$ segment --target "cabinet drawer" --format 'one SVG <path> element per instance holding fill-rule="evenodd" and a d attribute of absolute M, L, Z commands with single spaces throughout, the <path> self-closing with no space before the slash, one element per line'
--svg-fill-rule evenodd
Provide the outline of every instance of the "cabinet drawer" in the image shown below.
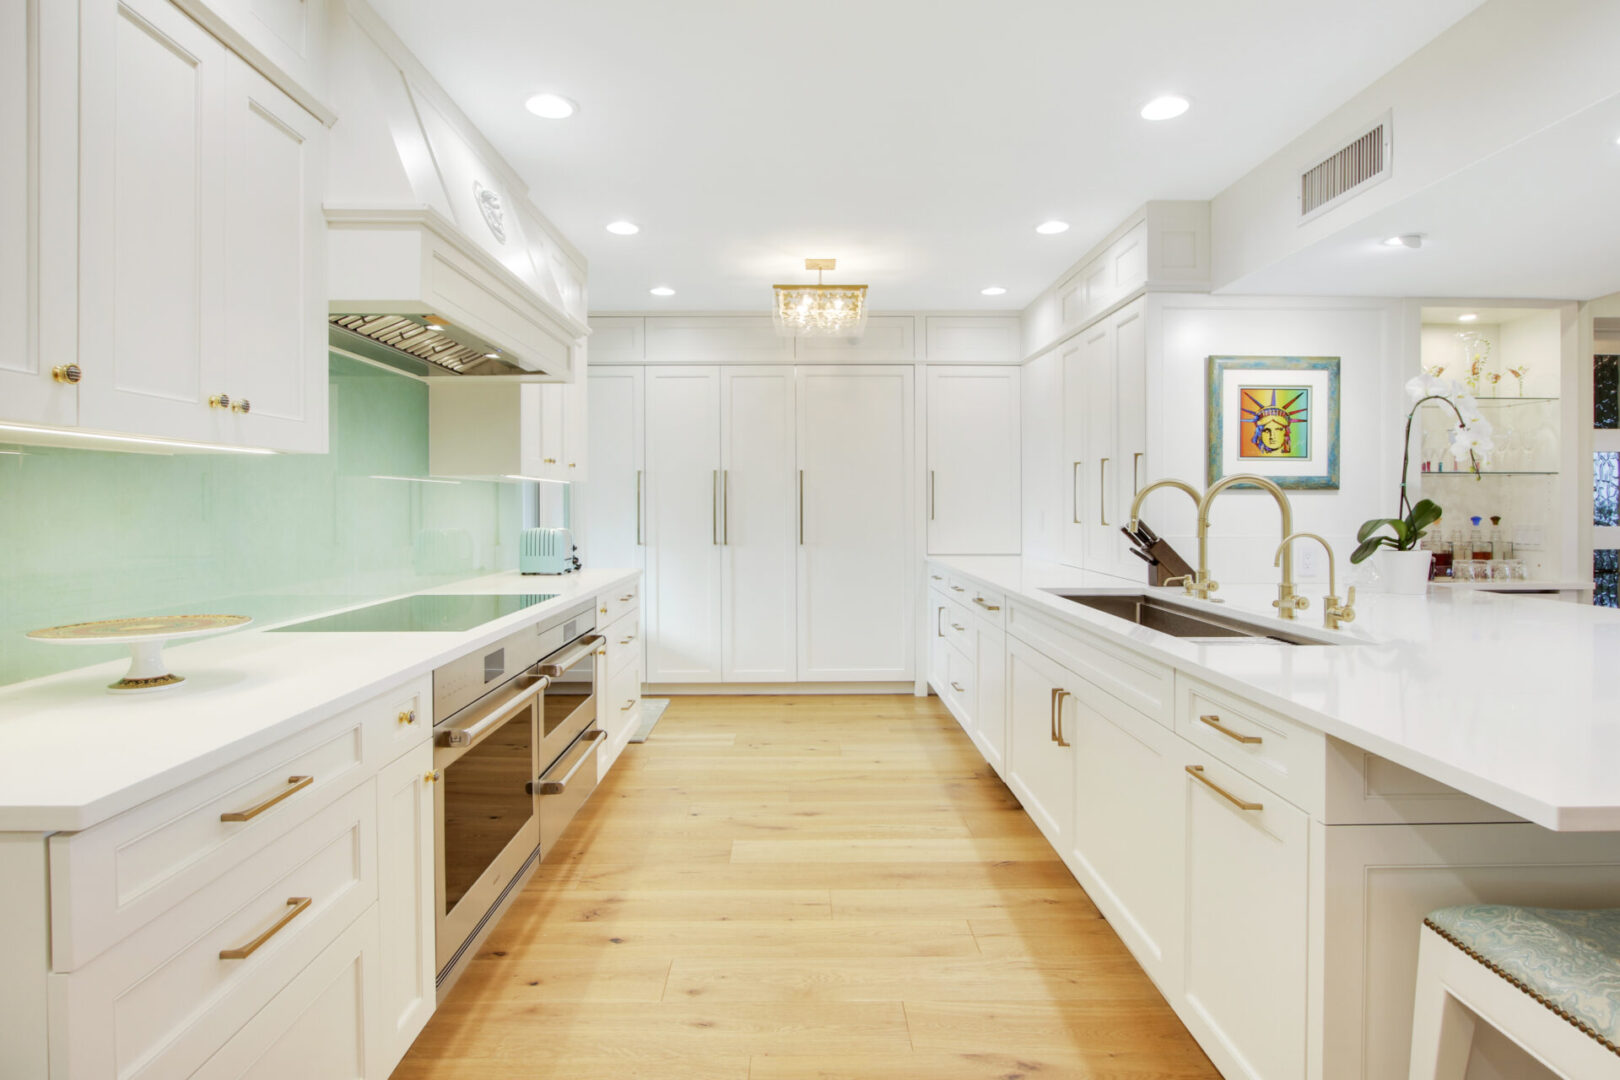
<path fill-rule="evenodd" d="M 947 659 L 946 683 L 949 696 L 946 701 L 964 728 L 971 732 L 974 726 L 974 720 L 977 710 L 977 700 L 976 689 L 977 677 L 976 662 L 951 649 Z"/>
<path fill-rule="evenodd" d="M 639 609 L 639 582 L 633 582 L 627 585 L 621 586 L 615 591 L 599 596 L 598 613 L 601 618 L 599 625 L 609 625 L 627 613 Z M 600 610 L 605 607 L 607 609 L 605 614 Z"/>
<path fill-rule="evenodd" d="M 626 717 L 633 719 L 641 699 L 641 663 L 631 662 L 622 667 L 617 673 L 610 675 L 607 681 L 608 695 L 601 707 L 600 714 L 605 718 L 604 726 L 616 732 L 627 722 Z"/>
<path fill-rule="evenodd" d="M 219 878 L 70 974 L 52 975 L 52 1060 L 64 1062 L 61 1080 L 188 1076 L 286 986 L 313 959 L 376 900 L 376 796 L 374 783 L 366 782 L 288 832 L 234 872 Z"/>
<path fill-rule="evenodd" d="M 639 613 L 632 612 L 617 621 L 602 632 L 606 639 L 607 657 L 607 671 L 611 674 L 618 671 L 634 656 L 639 656 L 641 652 L 641 635 Z"/>
<path fill-rule="evenodd" d="M 1325 743 L 1324 735 L 1184 676 L 1178 676 L 1177 732 L 1196 746 L 1302 808 L 1319 813 L 1322 807 Z"/>
<path fill-rule="evenodd" d="M 960 603 L 950 602 L 944 611 L 941 626 L 944 636 L 956 652 L 971 662 L 976 660 L 977 652 L 977 633 L 975 621 Z"/>
<path fill-rule="evenodd" d="M 1004 626 L 1005 597 L 999 591 L 988 589 L 963 579 L 958 582 L 966 588 L 964 602 L 978 618 L 997 628 Z"/>
<path fill-rule="evenodd" d="M 70 972 L 228 870 L 259 854 L 268 844 L 354 786 L 414 742 L 427 740 L 431 730 L 429 680 L 424 677 L 314 726 L 82 832 L 51 837 L 52 969 Z M 415 711 L 416 721 L 402 723 L 399 716 Z"/>
<path fill-rule="evenodd" d="M 1097 635 L 1067 625 L 1037 610 L 1025 601 L 1008 607 L 1008 631 L 1040 649 L 1109 694 L 1168 727 L 1173 726 L 1174 684 L 1172 669 L 1124 648 L 1111 645 Z"/>

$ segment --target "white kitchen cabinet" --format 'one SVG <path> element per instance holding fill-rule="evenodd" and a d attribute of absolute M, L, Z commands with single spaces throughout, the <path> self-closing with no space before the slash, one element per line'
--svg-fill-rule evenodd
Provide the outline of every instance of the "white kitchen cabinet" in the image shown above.
<path fill-rule="evenodd" d="M 563 400 L 562 418 L 563 438 L 561 461 L 563 467 L 562 478 L 570 482 L 582 482 L 588 480 L 589 442 L 589 393 L 590 385 L 583 360 L 583 350 L 578 348 L 572 378 L 568 383 L 560 385 L 559 390 Z"/>
<path fill-rule="evenodd" d="M 1019 369 L 1012 367 L 947 367 L 932 365 L 927 370 L 927 539 L 930 554 L 1018 554 L 1020 550 L 1021 499 L 1020 384 Z"/>
<path fill-rule="evenodd" d="M 1108 496 L 1113 500 L 1110 520 L 1121 526 L 1128 522 L 1130 506 L 1137 492 L 1149 482 L 1146 457 L 1147 433 L 1146 376 L 1147 361 L 1146 301 L 1142 299 L 1124 307 L 1112 317 L 1115 353 L 1115 453 L 1119 464 Z M 1134 576 L 1140 573 L 1142 565 L 1125 551 L 1126 540 L 1116 530 L 1110 539 L 1116 571 Z"/>
<path fill-rule="evenodd" d="M 797 428 L 799 481 L 798 676 L 801 681 L 910 681 L 914 678 L 916 549 L 914 537 L 914 403 L 912 370 L 908 367 L 813 367 L 797 368 Z"/>
<path fill-rule="evenodd" d="M 950 648 L 944 627 L 950 604 L 943 594 L 930 587 L 928 591 L 928 681 L 943 700 L 948 696 L 948 655 Z M 940 582 L 944 581 L 942 576 L 934 575 Z"/>
<path fill-rule="evenodd" d="M 1063 438 L 1064 424 L 1063 366 L 1059 350 L 1050 350 L 1020 368 L 1022 404 L 1020 414 L 1022 512 L 1022 553 L 1025 557 L 1055 562 L 1062 560 L 1064 539 L 1062 508 L 1067 504 L 1062 491 L 1066 475 Z"/>
<path fill-rule="evenodd" d="M 315 102 L 326 92 L 328 0 L 182 0 L 182 4 L 209 27 L 237 37 L 243 49 L 257 54 L 292 81 L 299 90 Z"/>
<path fill-rule="evenodd" d="M 1248 1080 L 1289 1080 L 1307 1075 L 1307 1013 L 1310 997 L 1307 975 L 1309 895 L 1309 820 L 1307 814 L 1236 770 L 1188 746 L 1183 771 L 1185 949 L 1182 984 L 1183 1018 L 1226 1076 Z M 1188 765 L 1203 770 L 1195 775 L 1186 771 Z"/>
<path fill-rule="evenodd" d="M 80 7 L 79 107 L 79 383 L 77 424 L 86 429 L 320 453 L 327 446 L 324 251 L 325 228 L 319 205 L 325 180 L 323 127 L 169 0 L 84 0 Z"/>
<path fill-rule="evenodd" d="M 645 522 L 647 681 L 651 683 L 717 682 L 723 679 L 720 505 L 721 439 L 720 376 L 718 367 L 649 367 L 645 380 L 646 421 Z"/>
<path fill-rule="evenodd" d="M 645 471 L 643 370 L 639 365 L 590 370 L 589 377 L 587 436 L 591 473 L 586 482 L 574 489 L 576 529 L 586 566 L 639 568 L 643 565 Z"/>
<path fill-rule="evenodd" d="M 780 367 L 727 367 L 720 369 L 721 421 L 721 501 L 720 505 L 723 679 L 738 682 L 792 682 L 797 667 L 795 441 L 794 379 L 791 370 Z"/>
<path fill-rule="evenodd" d="M 434 1011 L 436 1001 L 434 803 L 432 787 L 433 746 L 425 739 L 379 771 L 377 779 L 378 821 L 378 921 L 381 946 L 374 989 L 380 1029 L 377 1053 L 382 1058 L 380 1075 L 387 1075 L 400 1060 Z"/>
<path fill-rule="evenodd" d="M 1085 679 L 1069 682 L 1075 764 L 1073 833 L 1068 862 L 1089 895 L 1162 990 L 1170 995 L 1179 984 L 1182 934 L 1183 786 L 1187 747 L 1170 729 L 1129 707 Z"/>
<path fill-rule="evenodd" d="M 571 482 L 585 479 L 589 425 L 586 380 L 575 374 L 575 381 L 519 384 L 471 377 L 433 380 L 429 388 L 429 472 L 435 476 L 498 480 L 510 478 Z"/>
<path fill-rule="evenodd" d="M 1004 776 L 1006 771 L 1005 757 L 1007 740 L 1007 682 L 1006 639 L 1003 630 L 981 626 L 978 633 L 979 638 L 975 672 L 977 699 L 977 713 L 972 735 L 987 763 L 1000 775 Z"/>
<path fill-rule="evenodd" d="M 1007 641 L 1007 669 L 1009 713 L 1006 782 L 1023 804 L 1026 811 L 1057 852 L 1067 852 L 1074 814 L 1073 707 L 1068 698 L 1059 698 L 1076 679 L 1060 665 L 1015 637 Z"/>

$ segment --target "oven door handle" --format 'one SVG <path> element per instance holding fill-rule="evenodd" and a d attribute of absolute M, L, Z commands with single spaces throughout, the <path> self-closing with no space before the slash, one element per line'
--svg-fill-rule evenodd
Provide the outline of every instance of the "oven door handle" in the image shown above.
<path fill-rule="evenodd" d="M 545 675 L 555 678 L 561 677 L 582 658 L 594 652 L 604 644 L 605 640 L 604 636 L 592 634 L 581 638 L 575 645 L 546 658 L 538 666 L 538 670 Z"/>
<path fill-rule="evenodd" d="M 466 726 L 453 728 L 444 734 L 445 744 L 452 747 L 470 747 L 529 705 L 550 685 L 551 679 L 542 675 L 533 686 L 504 706 Z"/>
<path fill-rule="evenodd" d="M 531 793 L 539 795 L 555 795 L 565 793 L 568 784 L 588 761 L 592 760 L 595 747 L 590 745 L 604 738 L 607 733 L 599 728 L 586 732 L 580 737 L 579 742 L 587 745 L 586 750 L 560 780 L 548 780 L 543 775 L 538 783 L 530 785 Z"/>

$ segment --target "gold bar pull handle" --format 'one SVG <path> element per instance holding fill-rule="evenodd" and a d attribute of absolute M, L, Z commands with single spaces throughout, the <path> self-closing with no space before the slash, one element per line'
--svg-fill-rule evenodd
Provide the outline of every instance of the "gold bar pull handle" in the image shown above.
<path fill-rule="evenodd" d="M 1145 453 L 1142 452 L 1133 452 L 1132 471 L 1132 491 L 1133 497 L 1140 492 L 1141 487 L 1140 474 L 1140 466 Z"/>
<path fill-rule="evenodd" d="M 635 532 L 637 545 L 644 545 L 643 526 L 643 470 L 637 469 L 636 474 L 636 490 L 635 499 L 636 503 L 635 512 L 636 528 Z"/>
<path fill-rule="evenodd" d="M 930 521 L 935 520 L 935 470 L 930 469 L 929 474 L 928 497 L 928 517 Z"/>
<path fill-rule="evenodd" d="M 288 909 L 272 926 L 243 946 L 221 950 L 218 955 L 221 960 L 235 960 L 244 959 L 250 956 L 312 905 L 312 897 L 292 897 L 287 900 Z"/>
<path fill-rule="evenodd" d="M 1242 734 L 1224 726 L 1218 714 L 1206 714 L 1199 717 L 1200 721 L 1239 743 L 1247 745 L 1258 745 L 1262 743 L 1262 737 Z"/>
<path fill-rule="evenodd" d="M 722 516 L 722 545 L 729 545 L 729 470 L 722 470 L 721 490 Z"/>
<path fill-rule="evenodd" d="M 955 681 L 950 681 L 950 686 L 959 693 L 965 693 L 965 688 Z"/>
<path fill-rule="evenodd" d="M 1049 737 L 1052 742 L 1057 743 L 1057 708 L 1058 694 L 1061 692 L 1059 688 L 1053 687 L 1050 696 Z"/>
<path fill-rule="evenodd" d="M 1067 690 L 1057 689 L 1055 697 L 1055 728 L 1056 742 L 1059 747 L 1068 747 L 1073 745 L 1064 738 L 1063 728 L 1063 703 L 1066 698 L 1072 695 Z"/>
<path fill-rule="evenodd" d="M 719 503 L 720 469 L 713 470 L 711 485 L 711 523 L 712 541 L 714 546 L 720 546 L 720 533 L 719 518 L 720 512 Z"/>
<path fill-rule="evenodd" d="M 252 819 L 312 784 L 314 780 L 313 775 L 296 775 L 288 778 L 287 782 L 289 786 L 276 795 L 246 810 L 223 813 L 219 816 L 222 822 L 244 822 Z"/>
<path fill-rule="evenodd" d="M 1199 765 L 1187 765 L 1184 770 L 1192 777 L 1238 808 L 1245 811 L 1259 811 L 1263 809 L 1263 803 L 1243 800 L 1210 780 L 1204 773 L 1204 767 Z"/>
<path fill-rule="evenodd" d="M 799 519 L 798 523 L 799 529 L 799 543 L 802 547 L 805 541 L 804 514 L 804 469 L 799 469 L 798 474 L 798 499 Z"/>
<path fill-rule="evenodd" d="M 988 603 L 983 597 L 975 596 L 973 602 L 988 611 L 1001 611 L 1000 606 Z"/>
<path fill-rule="evenodd" d="M 1099 523 L 1106 528 L 1109 524 L 1106 519 L 1106 467 L 1110 460 L 1107 456 L 1099 459 Z"/>
<path fill-rule="evenodd" d="M 1079 515 L 1081 503 L 1080 482 L 1080 469 L 1084 462 L 1076 460 L 1072 464 L 1071 486 L 1072 518 L 1072 524 L 1081 524 L 1082 520 Z"/>

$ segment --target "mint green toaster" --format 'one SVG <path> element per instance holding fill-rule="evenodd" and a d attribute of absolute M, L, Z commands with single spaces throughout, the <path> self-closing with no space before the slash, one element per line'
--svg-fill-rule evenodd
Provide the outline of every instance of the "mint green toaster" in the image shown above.
<path fill-rule="evenodd" d="M 529 528 L 521 531 L 519 541 L 519 571 L 524 574 L 558 574 L 570 572 L 579 568 L 573 556 L 573 544 L 571 530 L 564 528 Z"/>

